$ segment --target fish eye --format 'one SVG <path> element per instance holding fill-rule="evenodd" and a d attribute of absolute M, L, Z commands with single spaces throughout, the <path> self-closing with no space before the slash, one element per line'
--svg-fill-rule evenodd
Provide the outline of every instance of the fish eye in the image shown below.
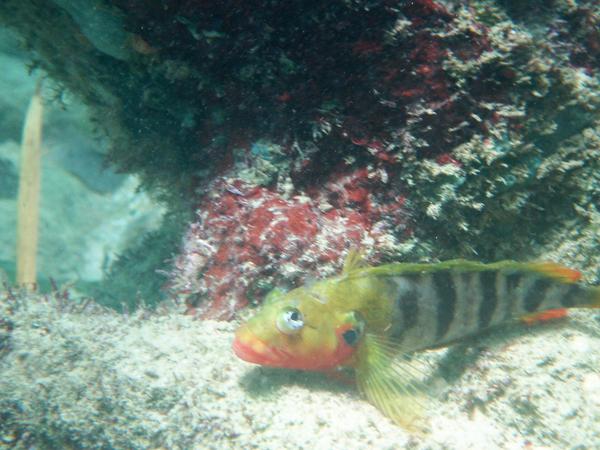
<path fill-rule="evenodd" d="M 343 338 L 346 343 L 350 346 L 355 346 L 360 338 L 360 334 L 358 330 L 354 329 L 347 329 L 342 335 Z"/>
<path fill-rule="evenodd" d="M 302 313 L 298 309 L 294 308 L 287 308 L 277 317 L 276 325 L 279 331 L 285 334 L 291 335 L 298 333 L 302 329 L 304 325 L 304 321 Z"/>

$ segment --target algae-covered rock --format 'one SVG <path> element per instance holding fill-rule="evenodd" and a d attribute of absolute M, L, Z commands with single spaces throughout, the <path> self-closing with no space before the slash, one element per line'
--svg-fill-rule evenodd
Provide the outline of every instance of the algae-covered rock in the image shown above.
<path fill-rule="evenodd" d="M 488 261 L 506 258 L 528 260 L 561 256 L 560 261 L 597 278 L 597 241 L 592 237 L 597 222 L 600 103 L 599 24 L 600 6 L 594 0 L 544 2 L 468 1 L 340 1 L 331 3 L 263 1 L 153 2 L 124 0 L 75 1 L 7 0 L 0 4 L 0 21 L 16 32 L 35 65 L 89 106 L 94 123 L 105 133 L 110 146 L 107 158 L 117 169 L 138 175 L 143 186 L 167 202 L 175 214 L 191 218 L 168 241 L 183 240 L 178 254 L 164 257 L 161 268 L 146 261 L 139 264 L 168 274 L 166 295 L 185 301 L 191 309 L 226 318 L 248 303 L 258 302 L 271 287 L 289 287 L 312 277 L 335 272 L 350 247 L 362 247 L 373 263 L 396 260 L 435 260 L 459 257 Z M 156 286 L 153 269 L 140 279 L 148 286 Z M 565 235 L 575 237 L 578 256 L 570 248 Z M 120 301 L 133 302 L 126 293 Z"/>

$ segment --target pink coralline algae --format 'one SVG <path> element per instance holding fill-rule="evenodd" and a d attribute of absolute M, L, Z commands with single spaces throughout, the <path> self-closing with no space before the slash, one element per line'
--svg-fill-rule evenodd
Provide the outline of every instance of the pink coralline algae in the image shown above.
<path fill-rule="evenodd" d="M 377 247 L 379 254 L 397 243 L 399 236 L 409 236 L 404 197 L 398 193 L 374 188 L 383 185 L 383 171 L 370 173 L 366 168 L 336 171 L 321 188 L 308 189 L 307 194 L 287 196 L 267 187 L 251 185 L 239 179 L 221 178 L 216 180 L 198 208 L 198 220 L 189 227 L 182 253 L 176 261 L 170 288 L 188 307 L 188 313 L 210 318 L 230 318 L 234 312 L 254 299 L 259 300 L 273 287 L 291 287 L 303 280 L 333 273 L 349 248 L 360 248 L 369 251 Z"/>

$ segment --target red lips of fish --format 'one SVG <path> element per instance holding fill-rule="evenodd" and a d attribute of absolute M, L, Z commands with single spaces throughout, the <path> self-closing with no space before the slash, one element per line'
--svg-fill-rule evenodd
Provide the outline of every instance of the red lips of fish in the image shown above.
<path fill-rule="evenodd" d="M 262 353 L 255 350 L 249 342 L 242 342 L 237 336 L 233 343 L 232 348 L 235 354 L 241 359 L 247 362 L 262 365 L 266 365 L 269 359 Z"/>
<path fill-rule="evenodd" d="M 343 342 L 332 352 L 324 348 L 320 351 L 314 352 L 307 355 L 294 355 L 282 349 L 271 346 L 261 341 L 245 328 L 241 327 L 237 332 L 232 347 L 234 353 L 241 359 L 247 362 L 266 366 L 293 369 L 315 371 L 328 371 L 341 365 L 351 357 L 355 349 L 344 344 Z"/>
<path fill-rule="evenodd" d="M 283 351 L 268 345 L 260 340 L 243 325 L 237 330 L 232 347 L 235 354 L 241 359 L 248 362 L 265 366 L 280 367 L 290 367 L 294 360 L 290 355 Z"/>

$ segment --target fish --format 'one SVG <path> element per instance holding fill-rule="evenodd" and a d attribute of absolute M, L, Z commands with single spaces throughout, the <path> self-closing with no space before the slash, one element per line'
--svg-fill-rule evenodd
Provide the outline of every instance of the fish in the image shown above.
<path fill-rule="evenodd" d="M 274 290 L 265 299 L 259 310 L 236 330 L 232 347 L 235 354 L 244 361 L 264 366 L 310 371 L 332 372 L 342 367 L 353 370 L 359 391 L 385 415 L 408 430 L 421 419 L 430 390 L 422 370 L 410 355 L 427 349 L 443 347 L 519 318 L 527 323 L 564 316 L 564 311 L 570 308 L 600 308 L 600 287 L 582 283 L 580 272 L 549 262 L 526 262 L 506 261 L 483 263 L 460 259 L 436 263 L 395 263 L 372 267 L 367 264 L 358 251 L 352 250 L 347 256 L 341 274 L 286 291 Z"/>

